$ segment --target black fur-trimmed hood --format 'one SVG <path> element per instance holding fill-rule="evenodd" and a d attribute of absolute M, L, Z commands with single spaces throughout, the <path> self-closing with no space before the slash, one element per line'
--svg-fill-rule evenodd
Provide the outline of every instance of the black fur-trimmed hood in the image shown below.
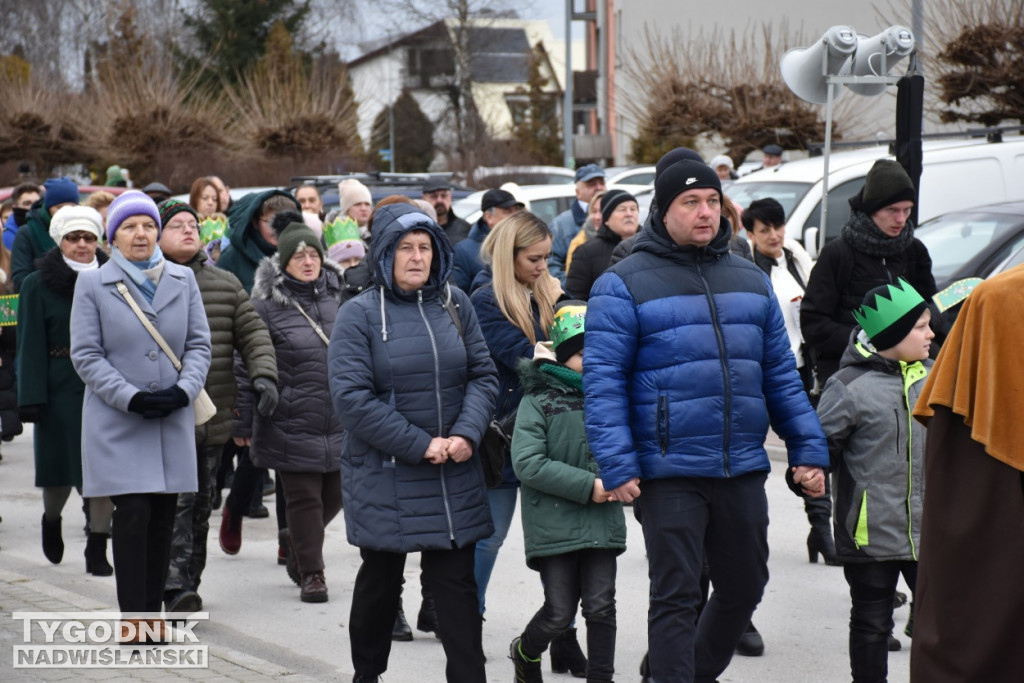
<path fill-rule="evenodd" d="M 66 264 L 62 253 L 58 247 L 51 249 L 35 262 L 35 266 L 40 272 L 40 276 L 44 285 L 53 292 L 61 297 L 69 299 L 73 298 L 75 285 L 77 281 L 78 273 Z M 96 256 L 101 267 L 109 258 L 102 249 L 97 249 Z"/>
<path fill-rule="evenodd" d="M 300 292 L 309 289 L 308 285 L 299 282 L 288 276 L 281 268 L 278 254 L 264 258 L 260 263 L 254 275 L 254 283 L 251 296 L 254 299 L 266 299 L 287 307 L 292 306 Z M 342 298 L 344 278 L 342 268 L 334 261 L 325 258 L 322 262 L 321 277 L 313 284 L 322 283 L 329 295 L 340 303 Z"/>

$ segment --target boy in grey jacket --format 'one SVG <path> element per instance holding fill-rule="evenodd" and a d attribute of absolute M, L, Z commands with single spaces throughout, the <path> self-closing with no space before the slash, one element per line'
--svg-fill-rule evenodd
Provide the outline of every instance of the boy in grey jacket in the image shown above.
<path fill-rule="evenodd" d="M 911 413 L 932 362 L 928 357 L 933 333 L 929 327 L 930 313 L 923 298 L 905 280 L 871 290 L 854 314 L 859 326 L 854 331 L 837 373 L 828 380 L 818 407 L 819 418 L 828 439 L 833 477 L 834 527 L 837 554 L 843 565 L 852 600 L 849 647 L 852 676 L 855 682 L 887 679 L 887 641 L 893 627 L 893 606 L 898 580 L 901 573 L 912 593 L 915 589 L 923 494 L 924 427 L 912 419 Z"/>

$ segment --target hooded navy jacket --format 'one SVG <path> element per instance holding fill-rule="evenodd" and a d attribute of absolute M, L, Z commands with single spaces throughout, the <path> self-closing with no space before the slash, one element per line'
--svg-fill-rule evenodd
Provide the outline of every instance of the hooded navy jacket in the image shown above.
<path fill-rule="evenodd" d="M 497 393 L 495 368 L 469 298 L 459 289 L 445 285 L 452 271 L 452 249 L 443 229 L 412 205 L 397 204 L 380 208 L 373 217 L 374 233 L 369 259 L 373 274 L 373 285 L 341 307 L 329 342 L 328 367 L 331 396 L 337 418 L 346 431 L 341 464 L 348 541 L 359 548 L 397 552 L 458 548 L 492 535 L 493 530 L 481 464 L 476 454 L 466 462 L 435 465 L 423 459 L 432 438 L 459 435 L 478 445 L 491 418 Z M 428 232 L 434 244 L 428 284 L 414 292 L 404 292 L 392 285 L 394 254 L 400 239 L 414 229 Z M 461 336 L 441 298 L 450 294 L 462 327 Z"/>
<path fill-rule="evenodd" d="M 606 489 L 613 489 L 636 477 L 647 479 L 686 477 L 725 478 L 771 469 L 764 444 L 769 424 L 786 441 L 791 465 L 829 466 L 825 436 L 802 388 L 780 309 L 767 276 L 755 264 L 729 254 L 729 222 L 723 218 L 717 235 L 707 247 L 676 246 L 658 216 L 637 238 L 631 255 L 605 272 L 593 285 L 587 311 L 584 368 L 586 432 Z"/>

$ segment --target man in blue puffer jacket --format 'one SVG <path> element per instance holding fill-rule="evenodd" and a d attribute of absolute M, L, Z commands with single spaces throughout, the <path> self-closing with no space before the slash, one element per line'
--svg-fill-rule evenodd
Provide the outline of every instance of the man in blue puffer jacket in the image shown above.
<path fill-rule="evenodd" d="M 650 571 L 649 647 L 651 675 L 658 681 L 712 681 L 725 670 L 767 583 L 767 502 L 764 486 L 770 466 L 764 444 L 769 424 L 786 441 L 793 478 L 808 494 L 822 496 L 829 451 L 821 427 L 802 389 L 780 309 L 769 280 L 754 263 L 729 255 L 729 222 L 721 217 L 722 193 L 718 175 L 705 164 L 683 159 L 660 173 L 655 185 L 658 210 L 636 242 L 632 254 L 598 278 L 590 294 L 584 362 L 586 432 L 603 480 L 614 501 L 634 501 L 644 532 Z M 715 592 L 697 621 L 702 557 L 706 551 Z"/>

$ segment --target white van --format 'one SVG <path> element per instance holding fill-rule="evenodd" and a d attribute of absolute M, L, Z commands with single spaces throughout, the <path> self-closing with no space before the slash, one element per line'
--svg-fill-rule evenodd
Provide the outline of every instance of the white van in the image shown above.
<path fill-rule="evenodd" d="M 1002 142 L 989 142 L 979 139 L 927 141 L 923 144 L 923 168 L 919 190 L 918 223 L 951 211 L 999 202 L 1024 199 L 1024 137 L 1011 137 Z M 824 157 L 814 157 L 790 162 L 744 176 L 732 183 L 726 192 L 732 200 L 745 209 L 755 199 L 774 197 L 786 210 L 788 234 L 795 238 L 802 238 L 812 256 L 816 256 L 817 229 L 820 225 Z M 853 151 L 833 153 L 830 158 L 827 240 L 837 237 L 850 215 L 849 199 L 858 193 L 863 186 L 867 172 L 878 158 L 893 158 L 886 147 L 879 146 Z"/>

